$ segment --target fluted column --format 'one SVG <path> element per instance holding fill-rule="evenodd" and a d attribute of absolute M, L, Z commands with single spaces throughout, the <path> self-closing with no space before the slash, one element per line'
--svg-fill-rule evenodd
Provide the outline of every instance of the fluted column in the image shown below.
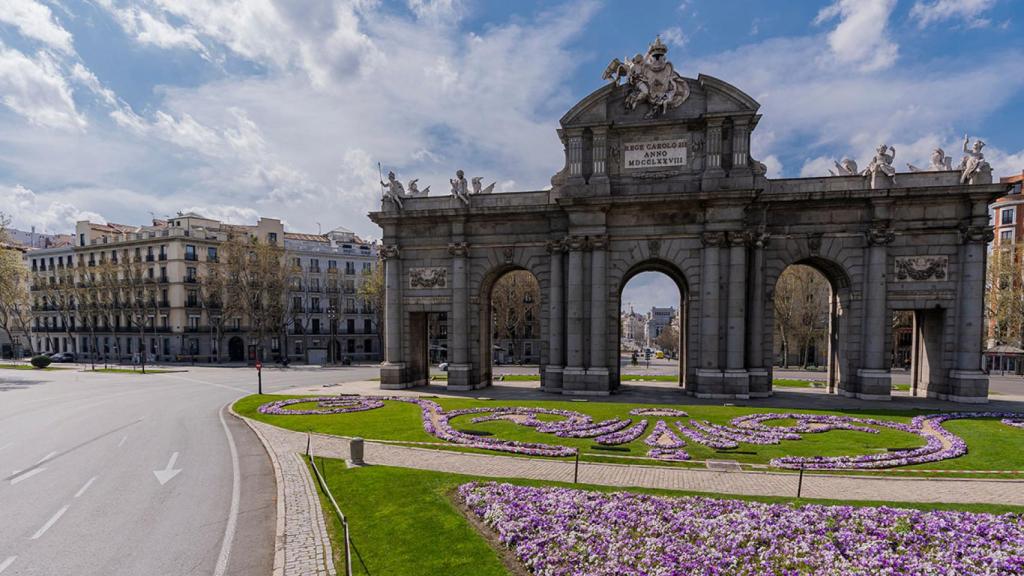
<path fill-rule="evenodd" d="M 583 370 L 583 334 L 584 314 L 583 297 L 584 289 L 583 266 L 583 258 L 585 246 L 585 239 L 580 236 L 570 236 L 566 241 L 566 245 L 569 252 L 569 261 L 567 291 L 567 299 L 568 303 L 566 329 L 567 352 L 566 361 L 566 367 L 570 369 Z"/>
<path fill-rule="evenodd" d="M 607 237 L 599 236 L 590 238 L 591 258 L 591 307 L 590 330 L 591 339 L 590 368 L 600 370 L 607 370 L 606 342 L 607 338 L 607 297 L 606 272 L 606 261 Z"/>
<path fill-rule="evenodd" d="M 468 363 L 468 326 L 467 305 L 468 301 L 467 284 L 467 272 L 466 259 L 469 248 L 465 242 L 449 243 L 448 250 L 452 258 L 452 302 L 450 339 L 452 356 L 451 363 L 459 365 Z"/>
<path fill-rule="evenodd" d="M 761 397 L 771 395 L 771 380 L 768 369 L 770 363 L 765 362 L 763 337 L 765 328 L 765 248 L 769 239 L 769 235 L 762 232 L 754 235 L 752 239 L 752 267 L 751 290 L 752 298 L 750 302 L 748 332 L 747 330 L 748 345 L 746 350 L 748 371 L 750 376 L 750 396 L 755 397 Z"/>
<path fill-rule="evenodd" d="M 565 311 L 563 273 L 564 247 L 562 241 L 555 241 L 547 243 L 547 249 L 550 255 L 549 314 L 548 332 L 549 344 L 548 364 L 545 370 L 543 385 L 545 389 L 553 390 L 562 388 L 562 371 L 565 365 L 564 342 L 564 319 Z"/>
<path fill-rule="evenodd" d="M 719 343 L 720 321 L 719 311 L 720 289 L 719 268 L 721 247 L 725 240 L 725 234 L 721 232 L 707 232 L 702 235 L 703 249 L 703 257 L 701 289 L 701 331 L 700 338 L 701 344 L 700 365 L 698 369 L 716 371 L 720 370 L 719 355 Z"/>
<path fill-rule="evenodd" d="M 959 402 L 978 403 L 987 402 L 988 390 L 988 375 L 981 370 L 984 312 L 985 266 L 987 254 L 986 246 L 993 238 L 992 229 L 984 225 L 962 227 L 961 238 L 964 245 L 961 249 L 961 257 L 955 367 L 951 372 L 949 392 L 947 399 Z"/>
<path fill-rule="evenodd" d="M 742 370 L 745 364 L 746 326 L 746 307 L 747 303 L 746 288 L 746 253 L 750 235 L 744 232 L 730 232 L 728 236 L 729 250 L 729 284 L 727 294 L 728 301 L 727 310 L 727 339 L 726 368 L 730 370 Z"/>
<path fill-rule="evenodd" d="M 401 340 L 400 336 L 401 318 L 401 292 L 399 248 L 395 245 L 381 247 L 380 254 L 385 266 L 385 362 L 390 364 L 401 363 Z"/>
<path fill-rule="evenodd" d="M 864 301 L 864 326 L 862 340 L 862 367 L 858 372 L 860 384 L 856 397 L 871 399 L 888 399 L 891 395 L 891 375 L 885 364 L 885 353 L 887 341 L 885 335 L 889 318 L 886 299 L 887 283 L 887 246 L 896 237 L 892 230 L 884 226 L 876 226 L 869 230 L 867 236 L 868 243 L 866 265 L 867 282 Z"/>

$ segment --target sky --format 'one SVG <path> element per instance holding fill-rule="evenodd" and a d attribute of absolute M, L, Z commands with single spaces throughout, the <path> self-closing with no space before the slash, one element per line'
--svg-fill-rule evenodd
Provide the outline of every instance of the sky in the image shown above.
<path fill-rule="evenodd" d="M 654 1 L 642 3 L 588 0 L 560 2 L 432 0 L 5 0 L 0 11 L 0 207 L 16 228 L 67 233 L 78 219 L 138 224 L 187 210 L 236 223 L 252 223 L 260 216 L 281 218 L 289 229 L 311 233 L 345 226 L 368 238 L 380 235 L 365 213 L 380 207 L 379 168 L 446 194 L 448 178 L 460 168 L 503 191 L 545 189 L 564 161 L 555 129 L 562 114 L 603 83 L 600 77 L 608 61 L 644 51 L 658 33 L 670 47 L 669 58 L 683 76 L 714 75 L 741 88 L 761 103 L 763 118 L 752 138 L 753 154 L 767 164 L 771 178 L 823 175 L 833 159 L 851 156 L 863 166 L 880 141 L 897 147 L 897 163 L 927 165 L 931 150 L 940 145 L 958 161 L 963 133 L 984 139 L 997 176 L 1024 170 L 1024 47 L 1020 41 L 1024 4 L 1018 0 Z M 674 288 L 641 292 L 671 294 L 667 303 L 636 296 L 635 309 L 675 302 Z M 649 287 L 646 274 L 630 284 Z"/>

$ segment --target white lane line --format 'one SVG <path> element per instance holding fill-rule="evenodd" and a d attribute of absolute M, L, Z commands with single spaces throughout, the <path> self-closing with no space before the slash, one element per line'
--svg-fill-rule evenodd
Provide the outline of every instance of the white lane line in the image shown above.
<path fill-rule="evenodd" d="M 78 498 L 85 493 L 88 488 L 92 485 L 95 480 L 97 480 L 98 476 L 95 476 L 90 479 L 78 490 L 74 496 L 74 498 Z"/>
<path fill-rule="evenodd" d="M 126 441 L 128 437 L 126 434 L 120 441 L 117 446 L 119 448 L 123 446 L 123 445 Z"/>
<path fill-rule="evenodd" d="M 224 418 L 224 412 L 230 403 L 219 411 L 220 420 L 228 441 L 232 462 L 233 477 L 232 482 L 232 497 L 222 545 L 215 571 L 213 576 L 224 576 L 228 567 L 228 563 L 236 527 L 240 496 L 240 481 L 239 460 L 235 442 Z"/>
<path fill-rule="evenodd" d="M 7 558 L 2 562 L 0 562 L 0 573 L 2 573 L 9 567 L 13 564 L 17 557 L 15 556 L 11 556 Z"/>
<path fill-rule="evenodd" d="M 42 472 L 46 470 L 46 468 L 34 468 L 23 474 L 19 476 L 16 476 L 10 480 L 10 485 L 15 485 Z"/>
<path fill-rule="evenodd" d="M 56 455 L 57 453 L 58 452 L 54 451 L 41 458 L 38 462 L 37 460 L 36 465 L 41 464 Z"/>
<path fill-rule="evenodd" d="M 41 527 L 41 528 L 30 538 L 34 540 L 39 538 L 45 534 L 60 518 L 67 511 L 70 506 L 66 505 L 62 508 Z"/>

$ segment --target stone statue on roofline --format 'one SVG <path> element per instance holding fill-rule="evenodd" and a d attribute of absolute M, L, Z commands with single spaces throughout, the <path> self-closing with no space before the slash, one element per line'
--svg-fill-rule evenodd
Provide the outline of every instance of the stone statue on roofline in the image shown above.
<path fill-rule="evenodd" d="M 387 182 L 381 181 L 381 184 L 384 190 L 384 199 L 394 202 L 400 210 L 403 208 L 403 199 L 405 196 L 405 191 L 401 182 L 397 179 L 395 173 L 389 170 Z"/>
<path fill-rule="evenodd" d="M 952 170 L 952 158 L 946 155 L 942 148 L 936 148 L 932 154 L 929 166 L 926 168 L 920 168 L 912 164 L 907 163 L 908 169 L 912 172 L 924 172 L 945 171 Z"/>
<path fill-rule="evenodd" d="M 408 190 L 407 196 L 411 198 L 419 198 L 426 197 L 429 195 L 430 185 L 421 191 L 418 187 L 418 179 L 414 179 L 409 182 L 407 186 Z"/>
<path fill-rule="evenodd" d="M 962 148 L 965 155 L 962 159 L 958 168 L 961 172 L 961 184 L 988 184 L 992 182 L 992 170 L 990 165 L 984 158 L 982 150 L 986 144 L 981 139 L 976 140 L 972 146 L 969 146 L 970 140 L 967 134 L 965 134 Z"/>
<path fill-rule="evenodd" d="M 452 195 L 467 205 L 470 203 L 468 183 L 464 175 L 464 171 L 460 169 L 456 171 L 456 178 L 450 179 Z"/>
<path fill-rule="evenodd" d="M 620 79 L 626 78 L 623 85 L 629 88 L 624 100 L 624 107 L 629 111 L 635 110 L 640 103 L 647 103 L 650 107 L 644 118 L 654 118 L 664 114 L 669 110 L 679 106 L 689 97 L 689 85 L 674 69 L 674 65 L 666 59 L 668 48 L 661 40 L 659 36 L 649 47 L 646 55 L 637 54 L 632 58 L 621 61 L 617 58 L 612 60 L 603 74 L 603 79 L 610 80 L 618 87 Z"/>
<path fill-rule="evenodd" d="M 856 161 L 848 157 L 843 159 L 840 161 L 834 161 L 835 171 L 828 169 L 830 176 L 854 176 L 858 175 L 858 167 Z"/>
<path fill-rule="evenodd" d="M 492 193 L 495 186 L 496 182 L 493 182 L 485 188 L 482 188 L 482 177 L 474 177 L 471 181 L 473 194 L 488 194 Z"/>
<path fill-rule="evenodd" d="M 891 179 L 893 185 L 896 184 L 895 177 L 896 171 L 892 164 L 895 159 L 896 152 L 894 147 L 889 146 L 886 144 L 882 144 L 876 149 L 876 153 L 861 175 L 870 178 L 870 185 L 871 189 L 879 188 L 881 183 L 878 179 L 878 175 L 880 174 Z"/>

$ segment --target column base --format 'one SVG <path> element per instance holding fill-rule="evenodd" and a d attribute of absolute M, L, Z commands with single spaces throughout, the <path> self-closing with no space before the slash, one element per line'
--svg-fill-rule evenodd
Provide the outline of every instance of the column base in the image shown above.
<path fill-rule="evenodd" d="M 472 366 L 469 364 L 450 364 L 448 370 L 448 379 L 446 389 L 454 391 L 462 391 L 471 390 L 477 387 L 472 380 Z"/>
<path fill-rule="evenodd" d="M 771 376 L 768 370 L 764 368 L 752 368 L 747 370 L 749 379 L 749 394 L 751 398 L 762 398 L 772 396 L 773 392 Z"/>
<path fill-rule="evenodd" d="M 942 399 L 963 403 L 988 403 L 989 375 L 979 370 L 951 370 L 948 385 L 949 394 L 935 396 Z"/>
<path fill-rule="evenodd" d="M 380 389 L 387 390 L 391 390 L 404 389 L 412 387 L 411 383 L 406 382 L 406 367 L 404 363 L 383 363 L 380 369 Z"/>
<path fill-rule="evenodd" d="M 891 399 L 891 374 L 889 370 L 866 369 L 859 369 L 857 372 L 859 383 L 858 390 L 854 393 L 854 397 L 869 400 L 887 400 Z"/>
<path fill-rule="evenodd" d="M 687 390 L 687 394 L 697 398 L 714 399 L 749 399 L 749 384 L 747 371 L 743 370 L 737 371 L 725 371 L 709 369 L 697 369 L 695 378 L 696 384 L 692 390 Z"/>
<path fill-rule="evenodd" d="M 605 368 L 597 368 L 585 369 L 581 367 L 566 367 L 562 373 L 562 393 L 569 395 L 577 394 L 588 395 L 609 395 L 611 391 L 609 380 L 609 371 Z"/>
<path fill-rule="evenodd" d="M 749 397 L 750 391 L 750 384 L 748 371 L 744 369 L 726 369 L 723 374 L 723 392 L 726 394 Z"/>
<path fill-rule="evenodd" d="M 557 393 L 562 391 L 563 385 L 563 367 L 559 366 L 548 365 L 545 368 L 542 375 L 542 382 L 541 387 L 543 391 Z"/>

